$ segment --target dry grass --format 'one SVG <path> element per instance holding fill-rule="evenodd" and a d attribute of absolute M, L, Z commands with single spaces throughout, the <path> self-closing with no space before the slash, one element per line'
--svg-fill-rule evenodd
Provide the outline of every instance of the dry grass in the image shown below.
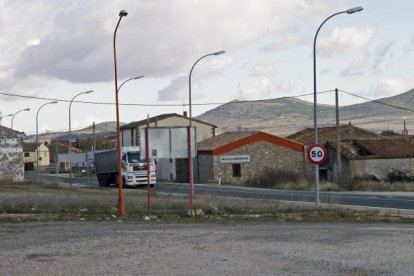
<path fill-rule="evenodd" d="M 9 222 L 33 220 L 93 220 L 118 219 L 118 189 L 111 189 L 70 187 L 57 182 L 20 183 L 2 182 L 0 186 L 0 222 L 5 221 Z M 268 219 L 282 221 L 375 221 L 384 219 L 378 212 L 370 212 L 333 208 L 325 209 L 310 207 L 300 203 L 294 204 L 289 204 L 274 200 L 223 198 L 215 196 L 196 196 L 194 203 L 194 207 L 203 211 L 197 218 L 210 218 L 222 220 L 258 220 Z M 188 196 L 166 194 L 154 192 L 152 196 L 152 213 L 163 220 L 182 218 L 187 218 Z M 147 190 L 125 189 L 125 199 L 127 214 L 123 219 L 140 219 L 147 214 Z"/>

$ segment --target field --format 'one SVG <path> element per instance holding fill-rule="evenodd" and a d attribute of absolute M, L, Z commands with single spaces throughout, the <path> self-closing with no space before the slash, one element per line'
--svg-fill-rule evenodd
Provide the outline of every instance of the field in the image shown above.
<path fill-rule="evenodd" d="M 344 221 L 369 222 L 413 222 L 413 219 L 393 215 L 375 210 L 357 210 L 330 206 L 317 208 L 311 204 L 299 203 L 286 203 L 274 200 L 223 198 L 215 196 L 198 196 L 193 200 L 196 213 L 195 217 L 188 217 L 188 196 L 161 193 L 152 191 L 150 209 L 148 209 L 147 193 L 146 189 L 124 189 L 125 195 L 126 214 L 121 219 L 118 215 L 118 189 L 110 188 L 91 188 L 73 187 L 57 182 L 28 182 L 16 183 L 4 181 L 0 184 L 0 222 L 47 221 L 98 221 L 150 219 L 168 221 L 184 220 L 199 221 L 261 221 L 265 220 L 285 222 L 340 222 Z"/>

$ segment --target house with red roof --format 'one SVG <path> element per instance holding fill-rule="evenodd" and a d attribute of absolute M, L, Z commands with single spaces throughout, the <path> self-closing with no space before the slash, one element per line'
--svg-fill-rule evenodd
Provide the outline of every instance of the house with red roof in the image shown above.
<path fill-rule="evenodd" d="M 196 182 L 220 182 L 224 184 L 240 183 L 244 183 L 256 175 L 261 173 L 265 169 L 271 169 L 286 170 L 300 174 L 304 174 L 305 159 L 304 154 L 304 144 L 288 139 L 258 131 L 237 131 L 235 132 L 226 132 L 216 136 L 209 138 L 197 143 L 197 157 L 194 173 Z"/>

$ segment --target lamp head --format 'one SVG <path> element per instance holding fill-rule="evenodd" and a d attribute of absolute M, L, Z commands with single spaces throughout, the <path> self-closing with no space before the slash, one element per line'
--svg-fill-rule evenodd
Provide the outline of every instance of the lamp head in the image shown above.
<path fill-rule="evenodd" d="M 219 51 L 212 54 L 214 55 L 218 55 L 223 54 L 226 52 L 223 50 L 221 51 Z"/>
<path fill-rule="evenodd" d="M 128 14 L 127 11 L 123 10 L 121 10 L 119 14 L 120 17 L 128 16 L 126 15 Z"/>
<path fill-rule="evenodd" d="M 90 90 L 83 93 L 84 94 L 88 94 L 93 92 L 93 90 Z"/>
<path fill-rule="evenodd" d="M 363 8 L 359 6 L 357 7 L 355 7 L 350 9 L 346 11 L 348 15 L 349 14 L 352 14 L 363 10 Z"/>
<path fill-rule="evenodd" d="M 59 102 L 57 101 L 53 101 L 48 104 L 57 104 Z"/>
<path fill-rule="evenodd" d="M 30 111 L 31 109 L 30 108 L 26 108 L 26 109 L 23 110 L 25 111 Z"/>
<path fill-rule="evenodd" d="M 133 78 L 135 79 L 139 79 L 144 78 L 144 75 L 140 75 L 142 76 L 137 76 Z"/>

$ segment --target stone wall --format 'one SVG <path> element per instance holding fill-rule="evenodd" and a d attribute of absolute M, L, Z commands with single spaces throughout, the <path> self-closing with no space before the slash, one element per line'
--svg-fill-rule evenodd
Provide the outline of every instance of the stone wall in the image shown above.
<path fill-rule="evenodd" d="M 22 181 L 24 178 L 24 167 L 23 154 L 22 143 L 21 139 L 15 138 L 0 138 L 0 179 L 12 179 L 15 181 Z"/>
<path fill-rule="evenodd" d="M 394 171 L 399 171 L 407 173 L 408 176 L 414 176 L 414 158 L 408 158 L 404 159 L 377 159 L 355 160 L 349 160 L 350 166 L 351 177 L 359 177 L 374 176 L 378 179 L 383 180 L 387 179 L 388 174 Z"/>
<path fill-rule="evenodd" d="M 303 174 L 304 174 L 304 157 L 303 152 L 298 152 L 287 148 L 263 141 L 258 141 L 225 153 L 226 154 L 220 155 L 212 156 L 212 169 L 208 164 L 210 163 L 207 157 L 203 157 L 203 164 L 201 161 L 199 166 L 200 176 L 211 176 L 213 178 L 206 182 L 218 182 L 219 177 L 221 177 L 221 183 L 225 184 L 240 183 L 244 183 L 251 178 L 260 173 L 266 168 L 276 169 Z M 220 156 L 237 156 L 240 155 L 250 155 L 250 162 L 244 163 L 240 163 L 241 171 L 241 177 L 233 177 L 233 164 L 223 163 L 220 162 Z M 201 156 L 199 156 L 200 162 L 201 160 Z M 213 170 L 211 174 L 211 169 Z"/>

